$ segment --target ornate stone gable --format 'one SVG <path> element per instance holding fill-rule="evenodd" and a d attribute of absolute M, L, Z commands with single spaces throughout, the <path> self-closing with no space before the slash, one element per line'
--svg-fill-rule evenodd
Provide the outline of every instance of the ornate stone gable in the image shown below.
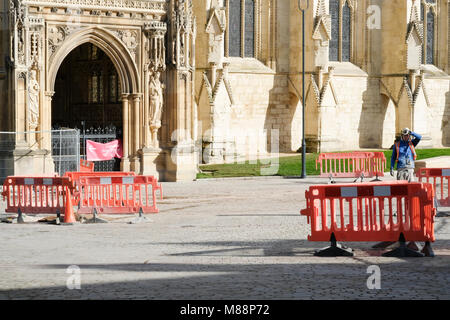
<path fill-rule="evenodd" d="M 320 2 L 317 8 L 314 25 L 313 32 L 313 36 L 312 36 L 314 40 L 329 41 L 331 38 L 331 16 L 327 13 L 324 0 L 320 0 Z"/>
<path fill-rule="evenodd" d="M 322 106 L 324 101 L 325 96 L 331 89 L 332 98 L 334 107 L 338 104 L 338 99 L 332 84 L 334 69 L 333 67 L 328 67 L 328 73 L 325 77 L 321 68 L 319 70 L 316 74 L 311 74 L 311 84 L 316 102 L 318 107 Z"/>
<path fill-rule="evenodd" d="M 423 31 L 423 25 L 420 20 L 415 4 L 411 10 L 411 17 L 408 26 L 406 38 L 407 50 L 407 69 L 412 70 L 416 70 L 420 68 L 422 57 L 422 47 L 424 38 Z"/>
<path fill-rule="evenodd" d="M 399 97 L 398 100 L 400 100 L 400 98 L 405 92 L 407 96 L 409 103 L 412 107 L 416 105 L 417 99 L 422 90 L 425 97 L 425 98 L 427 106 L 430 106 L 427 91 L 425 87 L 424 74 L 422 73 L 421 75 L 417 77 L 418 79 L 417 83 L 415 84 L 415 88 L 411 88 L 411 86 L 408 80 L 409 79 L 408 77 L 404 77 L 403 81 L 403 85 L 399 93 Z M 415 77 L 417 76 L 412 76 Z"/>
<path fill-rule="evenodd" d="M 215 7 L 210 9 L 210 16 L 206 25 L 205 31 L 209 36 L 208 48 L 209 46 L 208 55 L 208 62 L 213 63 L 221 67 L 222 62 L 224 55 L 224 35 L 226 28 L 226 23 L 225 8 Z"/>
<path fill-rule="evenodd" d="M 200 96 L 204 90 L 206 90 L 210 104 L 213 105 L 216 101 L 217 94 L 221 86 L 224 86 L 227 92 L 232 105 L 234 104 L 233 94 L 231 84 L 228 79 L 225 73 L 221 72 L 219 76 L 214 85 L 210 84 L 206 70 L 202 75 L 203 78 L 199 93 L 198 100 L 197 98 L 197 103 L 199 103 Z"/>
<path fill-rule="evenodd" d="M 217 33 L 217 32 L 221 33 L 225 32 L 226 26 L 226 24 L 225 9 L 221 8 L 212 8 L 210 16 L 206 25 L 206 32 L 209 33 Z M 218 29 L 214 27 L 214 22 L 220 28 Z"/>

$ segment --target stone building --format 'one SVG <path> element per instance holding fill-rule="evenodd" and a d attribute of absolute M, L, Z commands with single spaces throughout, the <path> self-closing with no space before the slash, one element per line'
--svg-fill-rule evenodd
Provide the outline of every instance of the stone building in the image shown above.
<path fill-rule="evenodd" d="M 124 155 L 119 168 L 143 174 L 153 174 L 166 181 L 195 179 L 198 162 L 217 163 L 245 156 L 277 151 L 286 152 L 298 150 L 301 145 L 302 131 L 302 40 L 301 15 L 296 0 L 1 0 L 0 71 L 0 131 L 29 132 L 16 135 L 11 156 L 14 163 L 12 175 L 53 171 L 50 130 L 56 124 L 78 129 L 82 120 L 89 126 L 113 124 L 120 128 Z M 390 147 L 402 127 L 408 127 L 424 135 L 420 147 L 450 147 L 449 0 L 310 0 L 305 13 L 305 133 L 308 152 Z"/>

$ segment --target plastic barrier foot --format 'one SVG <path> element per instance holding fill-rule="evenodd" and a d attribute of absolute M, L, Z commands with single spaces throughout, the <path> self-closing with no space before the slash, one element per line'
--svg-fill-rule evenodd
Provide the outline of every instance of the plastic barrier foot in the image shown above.
<path fill-rule="evenodd" d="M 395 241 L 382 241 L 384 242 L 380 242 L 372 246 L 371 248 L 376 249 L 384 249 L 396 243 Z"/>
<path fill-rule="evenodd" d="M 1 218 L 0 222 L 5 223 L 10 223 L 12 224 L 13 222 L 13 218 L 11 217 L 7 217 L 5 218 Z"/>
<path fill-rule="evenodd" d="M 345 256 L 352 256 L 354 255 L 351 248 L 348 248 L 339 244 L 337 244 L 336 239 L 334 233 L 332 233 L 330 240 L 331 244 L 330 246 L 322 249 L 318 250 L 315 251 L 314 256 L 328 257 Z"/>
<path fill-rule="evenodd" d="M 450 217 L 450 213 L 449 212 L 445 212 L 439 211 L 436 213 L 436 217 Z"/>
<path fill-rule="evenodd" d="M 61 225 L 59 224 L 61 224 L 61 220 L 60 211 L 58 210 L 56 214 L 57 215 L 55 220 L 50 221 L 49 224 Z"/>
<path fill-rule="evenodd" d="M 85 223 L 108 223 L 108 221 L 100 218 L 98 218 L 97 211 L 95 207 L 93 213 L 93 218 L 86 220 Z"/>
<path fill-rule="evenodd" d="M 353 183 L 356 183 L 358 179 L 361 179 L 361 184 L 363 181 L 364 177 L 364 173 L 360 173 L 362 174 L 354 180 Z"/>
<path fill-rule="evenodd" d="M 416 242 L 412 241 L 408 243 L 406 247 L 415 251 L 419 251 L 420 253 L 421 247 L 420 249 Z"/>
<path fill-rule="evenodd" d="M 22 213 L 22 212 L 20 208 L 18 208 L 18 212 L 17 223 L 20 224 L 26 223 L 25 222 L 23 218 Z"/>
<path fill-rule="evenodd" d="M 434 257 L 435 255 L 431 247 L 431 245 L 429 241 L 427 241 L 426 240 L 425 245 L 421 251 L 426 257 Z"/>
<path fill-rule="evenodd" d="M 397 248 L 388 252 L 382 254 L 382 256 L 387 257 L 423 257 L 426 256 L 422 253 L 411 249 L 406 246 L 406 241 L 404 236 L 401 232 L 399 239 L 400 246 Z"/>
<path fill-rule="evenodd" d="M 131 224 L 135 224 L 143 222 L 150 221 L 143 215 L 143 211 L 142 208 L 140 208 L 138 217 L 137 217 L 128 223 Z"/>

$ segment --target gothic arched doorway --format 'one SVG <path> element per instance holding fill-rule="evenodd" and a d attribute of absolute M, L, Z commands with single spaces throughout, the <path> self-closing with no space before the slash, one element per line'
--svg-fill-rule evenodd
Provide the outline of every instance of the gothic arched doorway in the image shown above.
<path fill-rule="evenodd" d="M 52 101 L 52 127 L 57 128 L 63 127 L 80 129 L 82 138 L 80 143 L 81 155 L 85 155 L 85 138 L 99 142 L 107 142 L 116 138 L 122 140 L 122 113 L 121 88 L 118 73 L 113 63 L 106 53 L 92 43 L 84 43 L 73 50 L 67 55 L 58 70 L 54 87 L 55 92 Z M 96 171 L 105 171 L 120 170 L 120 158 L 108 161 L 96 162 Z M 92 138 L 95 134 L 99 138 Z"/>

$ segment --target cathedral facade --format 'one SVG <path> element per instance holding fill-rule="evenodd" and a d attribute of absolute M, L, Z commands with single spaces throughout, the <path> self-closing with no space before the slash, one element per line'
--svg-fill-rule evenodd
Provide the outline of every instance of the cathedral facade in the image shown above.
<path fill-rule="evenodd" d="M 194 180 L 199 163 L 218 163 L 270 152 L 289 152 L 298 150 L 302 142 L 302 88 L 305 92 L 305 132 L 307 152 L 323 152 L 369 148 L 389 148 L 403 126 L 422 134 L 421 147 L 450 147 L 449 0 L 304 0 L 308 7 L 304 10 L 305 26 L 302 30 L 302 17 L 297 0 L 1 0 L 0 5 L 2 31 L 0 35 L 0 131 L 17 131 L 11 156 L 14 164 L 12 175 L 53 171 L 50 130 L 56 125 L 69 128 L 113 124 L 120 129 L 123 152 L 120 170 L 154 175 L 165 181 Z M 304 71 L 302 65 L 302 32 L 305 37 Z M 306 76 L 302 84 L 302 70 Z"/>

